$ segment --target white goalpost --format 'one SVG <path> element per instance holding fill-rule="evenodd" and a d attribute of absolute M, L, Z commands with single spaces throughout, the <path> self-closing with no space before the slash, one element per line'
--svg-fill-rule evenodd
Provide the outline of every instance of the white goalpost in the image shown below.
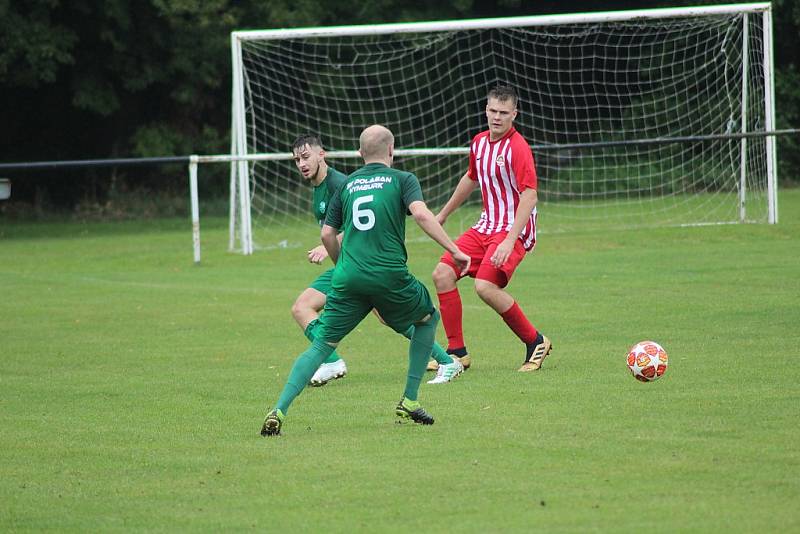
<path fill-rule="evenodd" d="M 332 165 L 346 174 L 361 166 L 356 150 L 361 129 L 376 122 L 388 126 L 396 136 L 395 165 L 418 175 L 427 202 L 434 210 L 444 204 L 466 169 L 469 140 L 486 126 L 484 110 L 487 91 L 496 84 L 513 85 L 520 97 L 516 126 L 531 144 L 539 174 L 540 226 L 542 232 L 650 226 L 777 222 L 776 160 L 774 130 L 774 101 L 771 4 L 765 3 L 701 7 L 412 23 L 232 32 L 231 41 L 233 71 L 230 224 L 230 247 L 249 255 L 257 248 L 292 246 L 312 233 L 311 194 L 293 164 L 289 148 L 294 138 L 307 131 L 321 136 Z M 477 195 L 447 223 L 452 234 L 464 229 L 477 217 L 480 201 Z"/>

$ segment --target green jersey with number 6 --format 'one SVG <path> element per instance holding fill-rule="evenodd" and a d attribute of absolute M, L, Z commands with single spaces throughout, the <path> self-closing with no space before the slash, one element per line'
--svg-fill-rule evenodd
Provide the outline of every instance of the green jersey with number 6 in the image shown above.
<path fill-rule="evenodd" d="M 346 286 L 355 281 L 368 291 L 370 286 L 378 287 L 399 272 L 407 272 L 407 253 L 405 245 L 405 226 L 408 207 L 411 202 L 424 200 L 417 177 L 411 173 L 391 168 L 381 163 L 370 163 L 350 175 L 345 183 L 331 201 L 325 223 L 344 232 L 341 252 L 334 274 L 334 286 Z"/>

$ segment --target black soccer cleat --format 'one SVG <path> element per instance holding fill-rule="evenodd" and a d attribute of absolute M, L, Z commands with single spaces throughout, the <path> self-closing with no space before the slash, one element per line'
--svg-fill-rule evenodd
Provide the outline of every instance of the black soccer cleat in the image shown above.
<path fill-rule="evenodd" d="M 434 418 L 421 407 L 417 401 L 411 401 L 403 397 L 396 407 L 396 415 L 402 420 L 397 422 L 402 422 L 409 420 L 422 425 L 430 425 L 434 424 Z"/>
<path fill-rule="evenodd" d="M 276 436 L 280 434 L 282 423 L 285 417 L 282 411 L 278 409 L 274 409 L 266 417 L 261 430 L 261 436 Z"/>

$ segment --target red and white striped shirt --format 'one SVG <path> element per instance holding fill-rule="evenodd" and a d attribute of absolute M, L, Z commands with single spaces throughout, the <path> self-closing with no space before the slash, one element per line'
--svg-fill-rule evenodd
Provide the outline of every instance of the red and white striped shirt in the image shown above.
<path fill-rule="evenodd" d="M 480 133 L 473 138 L 470 149 L 469 177 L 479 182 L 483 203 L 483 211 L 478 221 L 473 228 L 482 234 L 488 235 L 511 230 L 522 190 L 537 188 L 537 178 L 533 156 L 529 146 L 525 139 L 512 127 L 502 138 L 494 142 L 490 141 L 489 130 Z M 534 248 L 536 237 L 536 222 L 537 212 L 535 206 L 524 229 L 519 236 L 527 252 Z"/>

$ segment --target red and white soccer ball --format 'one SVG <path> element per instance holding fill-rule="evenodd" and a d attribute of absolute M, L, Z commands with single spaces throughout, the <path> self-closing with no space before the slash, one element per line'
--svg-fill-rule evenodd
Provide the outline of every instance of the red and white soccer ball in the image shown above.
<path fill-rule="evenodd" d="M 667 369 L 668 365 L 668 356 L 665 350 L 658 343 L 651 341 L 641 341 L 632 347 L 629 351 L 627 357 L 627 364 L 633 376 L 638 380 L 644 382 L 651 382 L 656 380 L 663 376 Z"/>

